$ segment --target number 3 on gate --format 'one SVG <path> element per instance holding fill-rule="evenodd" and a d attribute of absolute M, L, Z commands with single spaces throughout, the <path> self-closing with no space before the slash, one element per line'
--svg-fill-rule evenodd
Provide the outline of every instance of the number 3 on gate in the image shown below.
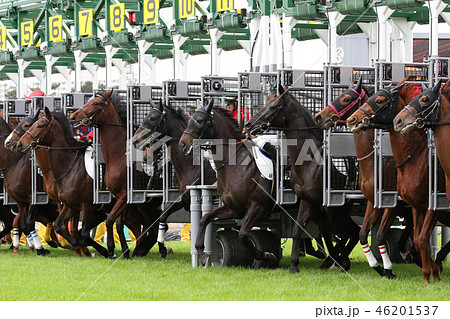
<path fill-rule="evenodd" d="M 62 40 L 62 15 L 57 15 L 59 16 L 54 16 L 49 18 L 49 25 L 50 31 L 49 29 L 50 37 L 49 35 L 50 41 L 58 41 Z"/>
<path fill-rule="evenodd" d="M 121 3 L 120 4 L 112 5 L 110 7 L 110 27 L 111 31 L 118 31 L 124 28 L 125 3 Z"/>
<path fill-rule="evenodd" d="M 80 36 L 85 35 L 91 35 L 92 33 L 93 13 L 93 11 L 94 10 L 91 9 L 87 10 L 79 11 L 78 20 L 78 28 L 79 34 Z"/>
<path fill-rule="evenodd" d="M 22 22 L 21 25 L 21 45 L 23 46 L 27 46 L 32 44 L 33 42 L 34 24 L 34 21 L 31 20 L 31 21 Z"/>

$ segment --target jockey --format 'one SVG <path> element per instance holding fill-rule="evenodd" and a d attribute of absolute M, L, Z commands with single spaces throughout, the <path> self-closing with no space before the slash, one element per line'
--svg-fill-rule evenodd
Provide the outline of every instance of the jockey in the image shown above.
<path fill-rule="evenodd" d="M 28 97 L 26 101 L 31 101 L 32 99 L 32 97 L 39 96 L 46 96 L 44 92 L 40 90 L 35 90 L 31 92 Z"/>

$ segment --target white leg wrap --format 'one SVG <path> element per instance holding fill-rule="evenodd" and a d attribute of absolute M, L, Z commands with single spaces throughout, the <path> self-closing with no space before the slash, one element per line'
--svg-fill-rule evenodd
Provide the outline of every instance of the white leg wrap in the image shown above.
<path fill-rule="evenodd" d="M 363 248 L 363 250 L 370 266 L 371 267 L 373 268 L 378 266 L 379 265 L 374 256 L 371 250 L 369 245 L 367 244 L 362 246 Z"/>
<path fill-rule="evenodd" d="M 35 245 L 34 245 L 31 233 L 27 236 L 26 235 L 27 243 L 29 248 L 34 248 Z"/>
<path fill-rule="evenodd" d="M 19 233 L 19 229 L 17 228 L 13 228 L 13 246 L 17 248 L 19 247 L 20 243 Z"/>
<path fill-rule="evenodd" d="M 383 261 L 383 265 L 384 269 L 392 270 L 392 263 L 386 249 L 385 245 L 380 245 L 379 248 L 381 256 Z"/>
<path fill-rule="evenodd" d="M 38 236 L 35 230 L 33 230 L 30 234 L 32 237 L 34 244 L 34 245 L 38 250 L 42 249 L 42 245 Z"/>
<path fill-rule="evenodd" d="M 165 241 L 164 235 L 165 231 L 165 223 L 159 223 L 159 227 L 157 241 L 160 243 L 164 243 Z"/>

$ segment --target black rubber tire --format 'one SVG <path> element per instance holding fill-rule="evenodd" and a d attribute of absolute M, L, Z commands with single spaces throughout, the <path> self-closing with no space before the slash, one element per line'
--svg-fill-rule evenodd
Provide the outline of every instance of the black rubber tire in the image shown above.
<path fill-rule="evenodd" d="M 248 257 L 249 253 L 247 248 L 239 241 L 238 231 L 226 230 L 225 231 L 221 231 L 216 234 L 216 247 L 218 254 L 218 265 L 225 266 L 236 266 L 249 267 Z"/>
<path fill-rule="evenodd" d="M 276 257 L 276 261 L 266 261 L 253 259 L 251 264 L 252 268 L 277 268 L 281 259 L 282 255 L 281 248 L 281 244 L 280 240 L 273 232 L 265 230 L 254 230 L 249 232 L 249 238 L 253 245 L 259 250 L 263 252 L 270 252 Z"/>

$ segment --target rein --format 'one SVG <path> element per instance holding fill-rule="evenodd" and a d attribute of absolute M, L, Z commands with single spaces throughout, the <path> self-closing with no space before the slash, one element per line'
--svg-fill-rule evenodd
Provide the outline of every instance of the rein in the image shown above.
<path fill-rule="evenodd" d="M 399 168 L 403 166 L 412 159 L 412 158 L 421 145 L 421 143 L 418 143 L 410 154 L 400 163 L 395 165 L 395 168 Z"/>

